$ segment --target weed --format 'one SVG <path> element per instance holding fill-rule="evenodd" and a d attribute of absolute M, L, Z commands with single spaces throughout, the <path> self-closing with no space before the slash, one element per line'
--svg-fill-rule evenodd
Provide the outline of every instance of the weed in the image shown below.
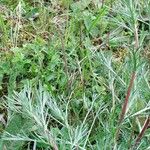
<path fill-rule="evenodd" d="M 138 0 L 81 0 L 77 1 L 69 0 L 55 0 L 51 1 L 45 0 L 40 1 L 18 0 L 1 0 L 0 9 L 0 94 L 1 98 L 0 105 L 0 149 L 17 150 L 27 150 L 31 149 L 36 150 L 83 150 L 132 149 L 149 150 L 149 112 L 150 108 L 149 59 L 150 6 L 150 1 Z"/>

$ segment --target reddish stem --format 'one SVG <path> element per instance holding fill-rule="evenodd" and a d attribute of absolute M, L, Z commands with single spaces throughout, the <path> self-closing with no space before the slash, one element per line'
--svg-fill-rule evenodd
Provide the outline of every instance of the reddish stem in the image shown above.
<path fill-rule="evenodd" d="M 115 138 L 117 142 L 120 130 L 120 126 L 124 118 L 126 112 L 129 99 L 131 93 L 132 87 L 133 86 L 136 74 L 134 70 L 134 72 L 132 74 L 129 85 L 126 96 L 124 102 L 122 109 L 122 111 L 120 115 L 119 122 L 119 126 L 116 132 L 116 138 Z"/>
<path fill-rule="evenodd" d="M 120 117 L 119 122 L 119 124 L 121 124 L 124 118 L 126 112 L 129 99 L 131 92 L 132 87 L 134 82 L 136 73 L 134 72 L 133 72 L 131 77 L 129 86 L 127 92 L 124 103 Z"/>
<path fill-rule="evenodd" d="M 136 148 L 138 145 L 146 130 L 149 126 L 150 122 L 150 117 L 148 117 L 147 120 L 146 120 L 144 125 L 142 129 L 137 138 L 133 147 Z"/>

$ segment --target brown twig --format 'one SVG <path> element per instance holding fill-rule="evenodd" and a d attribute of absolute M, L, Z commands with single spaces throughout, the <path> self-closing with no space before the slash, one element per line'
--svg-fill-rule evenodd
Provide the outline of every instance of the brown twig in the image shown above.
<path fill-rule="evenodd" d="M 126 113 L 127 107 L 129 100 L 129 98 L 131 94 L 132 86 L 133 86 L 136 74 L 134 70 L 134 72 L 132 74 L 129 85 L 125 99 L 122 109 L 119 119 L 119 126 L 116 133 L 116 140 L 117 142 L 120 130 L 120 126 L 124 118 Z"/>
<path fill-rule="evenodd" d="M 136 62 L 135 53 L 134 56 L 134 67 L 132 75 L 130 81 L 129 85 L 125 99 L 122 109 L 122 111 L 120 115 L 119 122 L 119 126 L 116 132 L 116 138 L 115 138 L 117 142 L 119 134 L 120 130 L 120 125 L 121 125 L 126 113 L 127 107 L 129 101 L 130 93 L 131 95 L 132 86 L 133 86 L 136 74 Z M 135 47 L 133 47 L 137 50 L 139 47 L 139 43 L 138 28 L 136 23 L 135 25 L 134 35 L 135 41 Z"/>
<path fill-rule="evenodd" d="M 125 99 L 125 100 L 122 110 L 119 121 L 119 124 L 121 124 L 124 118 L 127 108 L 127 106 L 131 92 L 132 87 L 135 79 L 135 72 L 133 72 L 131 78 L 129 86 L 127 92 Z"/>
<path fill-rule="evenodd" d="M 144 124 L 142 129 L 138 136 L 137 136 L 134 146 L 133 144 L 133 149 L 135 149 L 138 145 L 145 132 L 149 126 L 150 122 L 150 117 L 148 117 L 145 122 L 145 124 Z"/>

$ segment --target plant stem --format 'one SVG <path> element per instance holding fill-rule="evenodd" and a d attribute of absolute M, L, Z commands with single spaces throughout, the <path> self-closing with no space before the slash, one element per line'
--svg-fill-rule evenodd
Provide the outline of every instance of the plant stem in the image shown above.
<path fill-rule="evenodd" d="M 132 87 L 135 79 L 135 72 L 133 72 L 131 77 L 129 86 L 127 92 L 124 103 L 120 117 L 119 122 L 119 124 L 121 124 L 124 118 L 126 112 L 129 99 L 131 92 Z"/>
<path fill-rule="evenodd" d="M 150 118 L 149 116 L 145 122 L 145 124 L 144 124 L 142 129 L 138 136 L 137 137 L 135 143 L 133 147 L 133 149 L 137 147 L 139 143 L 145 132 L 148 127 L 149 127 L 150 123 Z"/>
<path fill-rule="evenodd" d="M 135 39 L 135 49 L 138 49 L 139 47 L 139 43 L 138 32 L 138 28 L 136 24 L 135 25 L 134 37 Z"/>
<path fill-rule="evenodd" d="M 133 71 L 130 81 L 129 85 L 125 99 L 122 109 L 121 114 L 120 112 L 119 122 L 119 126 L 116 132 L 116 138 L 115 138 L 117 142 L 119 134 L 120 130 L 120 125 L 121 125 L 126 113 L 127 107 L 129 101 L 130 93 L 131 95 L 132 86 L 133 86 L 136 74 L 135 71 Z"/>

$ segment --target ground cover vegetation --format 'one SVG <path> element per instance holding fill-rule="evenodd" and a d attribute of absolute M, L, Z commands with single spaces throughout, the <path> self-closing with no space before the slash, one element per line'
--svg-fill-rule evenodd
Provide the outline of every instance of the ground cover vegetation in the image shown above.
<path fill-rule="evenodd" d="M 124 150 L 131 149 L 146 150 L 150 149 L 150 69 L 150 0 L 46 0 L 0 0 L 0 150 L 112 150 Z"/>

